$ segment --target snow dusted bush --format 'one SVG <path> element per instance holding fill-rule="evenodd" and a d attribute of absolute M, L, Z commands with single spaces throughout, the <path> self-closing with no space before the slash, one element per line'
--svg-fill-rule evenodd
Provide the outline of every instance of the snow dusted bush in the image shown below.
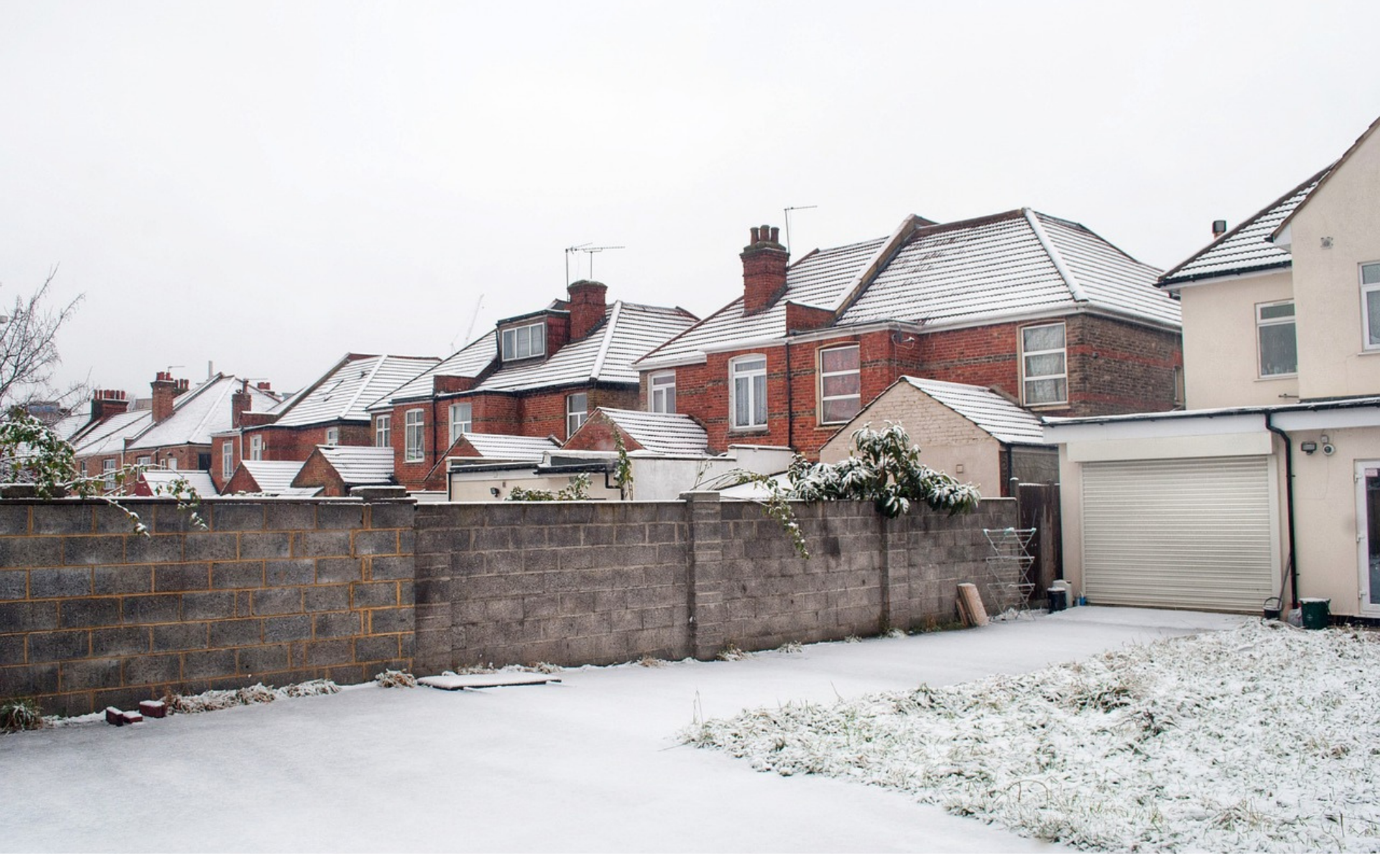
<path fill-rule="evenodd" d="M 242 705 L 271 702 L 280 699 L 339 693 L 340 687 L 331 680 L 318 679 L 276 688 L 272 688 L 260 683 L 236 690 L 211 690 L 195 695 L 167 694 L 163 699 L 170 714 L 177 713 L 199 713 L 224 709 Z"/>
<path fill-rule="evenodd" d="M 923 801 L 1030 835 L 1103 852 L 1164 851 L 1231 852 L 1380 851 L 1380 784 L 1373 779 L 1380 750 L 1380 680 L 1367 671 L 1380 663 L 1380 639 L 1368 632 L 1345 630 L 1305 631 L 1253 622 L 1234 630 L 1141 645 L 1017 677 L 998 677 L 957 686 L 890 693 L 823 706 L 804 703 L 744 712 L 734 719 L 702 721 L 683 733 L 685 742 L 724 750 L 763 771 L 824 774 L 907 791 Z"/>
<path fill-rule="evenodd" d="M 417 680 L 413 675 L 405 671 L 389 669 L 376 675 L 375 680 L 380 687 L 387 688 L 411 688 L 417 686 Z"/>
<path fill-rule="evenodd" d="M 46 723 L 36 703 L 28 699 L 20 699 L 0 703 L 0 733 L 9 733 L 42 728 Z"/>

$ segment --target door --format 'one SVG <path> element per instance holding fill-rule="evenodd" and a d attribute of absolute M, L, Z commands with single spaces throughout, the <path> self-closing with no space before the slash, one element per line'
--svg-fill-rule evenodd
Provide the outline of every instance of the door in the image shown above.
<path fill-rule="evenodd" d="M 1358 558 L 1360 589 L 1360 612 L 1362 616 L 1380 617 L 1380 461 L 1357 461 L 1356 477 L 1357 487 L 1357 524 Z"/>

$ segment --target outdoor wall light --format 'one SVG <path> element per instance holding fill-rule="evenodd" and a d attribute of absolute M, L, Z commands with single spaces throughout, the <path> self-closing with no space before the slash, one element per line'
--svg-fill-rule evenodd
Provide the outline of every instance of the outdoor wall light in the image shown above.
<path fill-rule="evenodd" d="M 1304 441 L 1300 443 L 1300 450 L 1307 455 L 1311 455 L 1315 453 L 1318 447 L 1317 443 L 1313 441 Z"/>
<path fill-rule="evenodd" d="M 490 491 L 492 496 L 496 498 L 500 496 L 500 489 L 497 487 L 491 487 Z"/>

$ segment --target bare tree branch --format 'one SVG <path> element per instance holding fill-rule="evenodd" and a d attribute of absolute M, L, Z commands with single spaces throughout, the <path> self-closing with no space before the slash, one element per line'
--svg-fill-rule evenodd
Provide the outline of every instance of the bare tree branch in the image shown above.
<path fill-rule="evenodd" d="M 84 383 L 64 388 L 55 387 L 52 382 L 60 360 L 55 338 L 63 324 L 73 315 L 85 295 L 79 295 L 65 306 L 53 310 L 48 304 L 48 293 L 58 271 L 54 268 L 35 292 L 27 297 L 16 296 L 12 309 L 0 326 L 0 410 L 35 400 L 66 402 L 83 390 Z"/>

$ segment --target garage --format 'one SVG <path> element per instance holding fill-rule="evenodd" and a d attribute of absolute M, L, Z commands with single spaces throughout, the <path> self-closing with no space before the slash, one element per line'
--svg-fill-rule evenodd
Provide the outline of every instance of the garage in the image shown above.
<path fill-rule="evenodd" d="M 1082 463 L 1082 542 L 1084 591 L 1090 603 L 1226 611 L 1259 612 L 1264 601 L 1276 593 L 1279 565 L 1272 551 L 1277 545 L 1272 530 L 1273 483 L 1267 455 L 1091 462 Z"/>

